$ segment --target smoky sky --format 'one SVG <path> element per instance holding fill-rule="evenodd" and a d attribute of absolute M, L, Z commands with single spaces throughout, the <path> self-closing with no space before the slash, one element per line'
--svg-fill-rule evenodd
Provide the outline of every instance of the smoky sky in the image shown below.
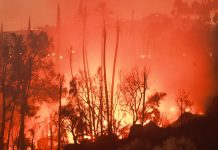
<path fill-rule="evenodd" d="M 167 41 L 166 39 L 172 31 L 170 26 L 166 23 L 164 33 L 166 35 L 155 44 L 156 48 L 150 48 L 149 53 L 150 59 L 147 63 L 150 71 L 150 84 L 152 91 L 161 91 L 167 93 L 166 102 L 164 108 L 169 109 L 174 101 L 176 93 L 180 87 L 187 90 L 191 93 L 191 97 L 195 102 L 195 106 L 201 110 L 203 101 L 210 93 L 213 83 L 211 72 L 211 57 L 209 56 L 210 52 L 197 50 L 198 48 L 190 50 L 180 48 L 179 50 L 170 45 L 177 42 L 179 36 L 175 35 L 173 39 Z M 143 19 L 148 15 L 152 13 L 163 13 L 170 14 L 173 7 L 173 0 L 83 0 L 83 3 L 88 10 L 87 37 L 87 44 L 89 63 L 93 74 L 100 64 L 101 36 L 101 19 L 97 16 L 96 9 L 100 3 L 105 3 L 108 9 L 112 12 L 114 17 L 119 17 L 122 23 L 119 51 L 117 63 L 117 79 L 118 77 L 118 70 L 125 68 L 130 68 L 136 64 L 138 66 L 142 65 L 141 55 L 145 54 L 146 44 L 146 40 L 145 36 L 147 32 Z M 29 15 L 31 17 L 32 27 L 49 25 L 50 26 L 56 26 L 57 8 L 58 0 L 0 0 L 0 20 L 4 25 L 4 30 L 8 30 L 13 31 L 27 28 Z M 61 46 L 65 54 L 63 54 L 63 63 L 66 69 L 66 73 L 69 73 L 69 65 L 66 60 L 69 54 L 65 51 L 71 46 L 76 50 L 76 70 L 81 69 L 81 62 L 82 58 L 81 51 L 82 32 L 81 27 L 81 18 L 79 18 L 78 10 L 80 5 L 81 0 L 59 0 L 61 11 Z M 111 79 L 110 73 L 112 67 L 113 53 L 115 42 L 115 30 L 113 26 L 115 24 L 114 19 L 108 28 L 107 59 L 107 64 L 109 72 L 108 78 Z M 131 26 L 131 16 L 134 9 L 134 27 Z M 131 34 L 133 30 L 135 34 Z M 204 79 L 200 83 L 200 79 Z"/>
<path fill-rule="evenodd" d="M 40 26 L 49 25 L 54 26 L 56 22 L 56 18 L 57 6 L 58 0 L 4 0 L 0 0 L 0 21 L 5 25 L 4 30 L 15 30 L 24 29 L 27 25 L 27 21 L 29 16 L 31 17 L 33 26 Z M 135 18 L 142 18 L 148 14 L 156 12 L 169 13 L 172 8 L 173 4 L 173 0 L 108 0 L 110 1 L 102 0 L 83 0 L 83 2 L 91 12 L 95 10 L 96 6 L 100 3 L 106 3 L 107 7 L 112 11 L 114 15 L 124 19 L 130 18 L 133 8 L 135 12 Z M 74 17 L 79 7 L 80 0 L 59 0 L 61 6 L 62 18 L 63 24 L 68 24 Z"/>

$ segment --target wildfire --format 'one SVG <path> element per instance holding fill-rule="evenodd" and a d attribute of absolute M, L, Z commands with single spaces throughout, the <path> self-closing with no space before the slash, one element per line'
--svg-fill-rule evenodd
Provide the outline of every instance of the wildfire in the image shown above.
<path fill-rule="evenodd" d="M 144 122 L 143 126 L 144 125 L 148 124 L 148 123 L 152 120 L 148 119 Z"/>
<path fill-rule="evenodd" d="M 8 52 L 2 52 L 1 59 L 2 74 L 1 89 L 2 99 L 1 105 L 5 104 L 11 107 L 9 110 L 3 106 L 2 116 L 2 131 L 10 128 L 9 122 L 13 125 L 11 131 L 18 127 L 21 133 L 10 133 L 8 137 L 9 143 L 14 134 L 24 142 L 24 137 L 18 134 L 24 135 L 24 127 L 28 138 L 34 141 L 45 138 L 52 138 L 52 134 L 56 140 L 59 133 L 63 135 L 63 139 L 66 138 L 71 143 L 83 139 L 94 140 L 98 135 L 110 134 L 110 126 L 120 140 L 127 136 L 126 130 L 133 124 L 141 124 L 146 125 L 152 121 L 161 127 L 168 123 L 172 122 L 185 112 L 197 113 L 203 115 L 203 109 L 204 101 L 207 97 L 212 95 L 216 86 L 216 82 L 213 65 L 217 58 L 216 54 L 210 45 L 202 40 L 197 38 L 192 38 L 201 33 L 201 28 L 195 28 L 196 20 L 191 22 L 192 17 L 188 17 L 191 26 L 184 24 L 177 20 L 178 18 L 172 15 L 162 15 L 157 14 L 146 17 L 132 16 L 132 20 L 125 18 L 122 23 L 118 18 L 117 25 L 114 24 L 115 20 L 105 14 L 103 22 L 99 20 L 99 16 L 94 16 L 92 12 L 87 12 L 88 16 L 86 16 L 86 12 L 80 12 L 79 19 L 73 19 L 69 22 L 63 22 L 64 31 L 60 24 L 61 19 L 60 6 L 58 6 L 57 25 L 54 31 L 53 27 L 46 27 L 41 29 L 48 32 L 48 39 L 44 36 L 40 38 L 34 38 L 26 42 L 26 35 L 32 31 L 34 36 L 39 36 L 40 28 L 31 28 L 30 19 L 28 31 L 14 32 L 13 38 L 3 39 L 9 43 L 16 39 L 12 45 L 0 45 L 1 49 L 8 49 Z M 181 100 L 181 107 L 176 106 L 180 104 L 171 104 L 177 100 L 176 93 L 179 88 L 183 88 L 191 93 L 190 96 L 185 94 L 185 103 L 190 99 L 195 100 L 198 104 L 193 106 L 189 103 L 187 108 Z M 209 28 L 202 32 L 211 34 L 213 26 L 207 23 Z M 71 51 L 59 51 L 64 49 L 68 49 L 73 42 L 75 49 L 70 48 Z M 7 37 L 8 31 L 4 33 L 2 25 L 1 37 Z M 4 143 L 4 139 L 7 135 L 6 131 L 1 138 L 2 146 Z M 48 44 L 50 36 L 55 39 L 53 44 Z M 43 47 L 48 47 L 45 53 L 40 54 Z M 188 30 L 184 29 L 184 31 L 176 28 L 186 26 Z M 50 67 L 53 60 L 57 68 Z M 59 80 L 63 76 L 65 82 L 62 88 L 62 79 Z M 39 111 L 34 110 L 33 105 L 38 107 Z M 153 99 L 148 99 L 151 95 L 154 94 Z M 39 40 L 29 44 L 31 40 Z M 98 29 L 103 26 L 103 32 Z M 0 42 L 0 44 L 7 44 L 7 42 Z M 9 115 L 13 120 L 7 119 Z M 71 102 L 70 108 L 66 107 Z M 157 95 L 162 92 L 163 96 Z M 138 71 L 133 67 L 137 66 Z M 88 7 L 88 11 L 93 10 Z M 6 54 L 11 59 L 7 59 Z M 170 23 L 173 27 L 169 28 Z M 73 94 L 68 92 L 72 90 Z M 200 30 L 199 32 L 192 29 Z M 16 102 L 12 101 L 17 98 Z M 16 111 L 15 118 L 13 115 Z M 76 26 L 72 28 L 72 24 Z M 65 110 L 64 114 L 61 110 Z M 17 36 L 19 34 L 24 36 Z M 52 100 L 53 102 L 46 102 Z M 14 111 L 12 108 L 14 104 Z"/>
<path fill-rule="evenodd" d="M 190 108 L 186 108 L 185 110 L 186 112 L 190 112 Z"/>
<path fill-rule="evenodd" d="M 170 112 L 175 112 L 176 110 L 173 106 L 171 109 L 170 107 Z"/>

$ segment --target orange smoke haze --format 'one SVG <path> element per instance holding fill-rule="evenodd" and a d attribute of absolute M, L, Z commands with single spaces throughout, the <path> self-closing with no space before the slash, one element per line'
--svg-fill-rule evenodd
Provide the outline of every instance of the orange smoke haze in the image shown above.
<path fill-rule="evenodd" d="M 38 1 L 21 0 L 17 1 L 13 0 L 0 0 L 0 21 L 7 25 L 5 28 L 7 30 L 15 30 L 24 29 L 27 24 L 27 17 L 31 16 L 33 25 L 36 26 L 52 25 L 53 27 L 56 23 L 56 9 L 58 1 L 59 1 L 61 5 L 62 11 L 63 24 L 70 24 L 71 20 L 75 19 L 75 15 L 79 5 L 80 0 L 36 0 Z M 135 13 L 137 18 L 143 18 L 147 14 L 153 12 L 169 12 L 171 9 L 173 0 L 142 0 L 109 0 L 111 1 L 103 0 L 82 0 L 88 6 L 89 10 L 94 11 L 97 5 L 102 2 L 106 2 L 109 8 L 113 11 L 115 15 L 125 19 L 128 18 L 131 13 L 132 9 L 136 9 Z"/>
<path fill-rule="evenodd" d="M 121 21 L 120 25 L 121 29 L 120 42 L 117 62 L 116 83 L 119 83 L 119 71 L 131 68 L 135 66 L 142 68 L 145 64 L 149 72 L 149 90 L 148 94 L 158 91 L 167 93 L 167 95 L 161 103 L 161 112 L 168 117 L 170 121 L 174 120 L 177 115 L 177 107 L 175 101 L 177 93 L 179 89 L 184 89 L 190 92 L 190 99 L 194 101 L 194 108 L 191 110 L 196 113 L 204 112 L 204 104 L 208 97 L 213 94 L 214 85 L 213 81 L 211 53 L 196 46 L 191 50 L 184 47 L 175 48 L 176 43 L 180 37 L 169 40 L 168 38 L 172 31 L 170 25 L 167 21 L 165 26 L 161 26 L 164 32 L 160 32 L 163 38 L 159 38 L 154 42 L 148 42 L 148 34 L 153 28 L 146 28 L 149 20 L 147 16 L 151 13 L 169 13 L 173 5 L 173 0 L 112 0 L 108 1 L 98 0 L 83 0 L 87 8 L 88 16 L 86 33 L 88 58 L 91 74 L 95 74 L 101 63 L 100 57 L 101 53 L 102 18 L 97 8 L 99 3 L 106 2 L 106 6 L 111 10 L 112 14 L 109 13 L 106 19 L 107 21 L 108 40 L 107 47 L 107 63 L 108 81 L 111 82 L 113 60 L 115 45 L 115 25 L 117 16 Z M 57 0 L 39 0 L 35 1 L 23 0 L 16 1 L 12 0 L 0 0 L 0 18 L 6 27 L 5 30 L 17 30 L 26 28 L 28 15 L 31 17 L 33 27 L 46 25 L 53 26 L 56 24 L 57 4 Z M 60 0 L 61 12 L 61 55 L 61 69 L 66 75 L 67 81 L 70 81 L 69 52 L 71 46 L 75 52 L 73 59 L 73 69 L 76 74 L 82 67 L 82 53 L 81 49 L 82 41 L 82 20 L 78 12 L 80 0 Z M 55 105 L 52 108 L 42 104 L 42 108 L 40 109 L 38 122 L 48 121 L 50 112 L 57 109 Z M 187 39 L 191 39 L 191 37 L 184 37 Z M 159 30 L 154 30 L 156 34 Z M 132 12 L 134 9 L 134 15 Z"/>

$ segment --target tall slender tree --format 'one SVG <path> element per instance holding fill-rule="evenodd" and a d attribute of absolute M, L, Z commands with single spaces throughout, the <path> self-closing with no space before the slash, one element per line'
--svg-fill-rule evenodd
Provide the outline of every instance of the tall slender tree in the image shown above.
<path fill-rule="evenodd" d="M 106 108 L 107 122 L 108 134 L 112 134 L 112 125 L 110 121 L 110 108 L 108 92 L 107 81 L 107 75 L 106 60 L 106 50 L 107 40 L 107 36 L 106 23 L 104 11 L 103 12 L 103 29 L 102 33 L 103 43 L 102 53 L 102 57 L 103 67 L 102 65 L 103 70 L 103 74 L 104 88 L 106 103 Z"/>
<path fill-rule="evenodd" d="M 143 84 L 143 94 L 142 109 L 142 119 L 141 124 L 143 125 L 144 124 L 145 116 L 145 107 L 146 97 L 147 83 L 147 79 L 148 81 L 146 72 L 145 67 L 144 65 L 144 67 L 143 74 L 143 81 L 144 79 Z"/>
<path fill-rule="evenodd" d="M 80 11 L 80 12 L 82 19 L 82 51 L 83 63 L 83 67 L 84 71 L 85 79 L 87 94 L 87 101 L 89 108 L 88 107 L 89 116 L 88 114 L 89 118 L 89 124 L 91 138 L 92 136 L 93 131 L 92 124 L 92 116 L 90 96 L 89 78 L 88 71 L 88 64 L 86 48 L 86 27 L 87 15 L 86 8 L 85 8 L 81 6 Z"/>
<path fill-rule="evenodd" d="M 63 88 L 62 90 L 63 82 L 63 80 L 60 76 L 60 84 L 59 99 L 59 107 L 58 122 L 58 150 L 62 149 L 61 148 L 61 108 L 62 102 L 61 104 L 62 98 L 62 92 Z"/>
<path fill-rule="evenodd" d="M 114 90 L 115 74 L 116 70 L 116 66 L 118 51 L 119 47 L 120 33 L 119 21 L 117 19 L 116 32 L 116 43 L 114 56 L 113 67 L 112 77 L 111 92 L 111 102 L 110 107 L 111 105 L 110 112 L 110 118 L 111 116 L 110 121 L 113 126 L 113 113 L 114 107 L 113 109 L 114 102 L 113 104 Z"/>

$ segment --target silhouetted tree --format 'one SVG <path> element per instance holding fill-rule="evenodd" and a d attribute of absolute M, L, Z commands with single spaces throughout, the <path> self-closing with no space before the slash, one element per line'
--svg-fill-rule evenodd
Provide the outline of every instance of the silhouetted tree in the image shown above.
<path fill-rule="evenodd" d="M 144 105 L 145 105 L 144 108 L 144 112 L 145 118 L 144 116 L 144 121 L 148 120 L 152 121 L 157 124 L 161 123 L 160 121 L 161 117 L 159 108 L 160 104 L 160 101 L 163 100 L 163 99 L 166 95 L 166 93 L 161 92 L 157 92 L 153 94 L 154 95 L 149 96 L 147 100 Z"/>
<path fill-rule="evenodd" d="M 89 127 L 91 131 L 90 133 L 92 138 L 93 131 L 92 133 L 93 127 L 92 129 L 92 124 L 94 120 L 92 120 L 93 118 L 93 113 L 91 111 L 91 100 L 90 96 L 91 98 L 90 91 L 90 79 L 89 68 L 87 55 L 86 40 L 87 36 L 86 38 L 86 28 L 87 16 L 87 12 L 86 8 L 82 6 L 82 2 L 79 10 L 81 18 L 82 18 L 82 50 L 83 66 L 84 72 L 85 82 L 87 93 L 87 101 L 89 108 L 88 106 L 88 110 L 89 114 L 88 114 L 90 119 L 89 120 Z"/>
<path fill-rule="evenodd" d="M 62 119 L 65 121 L 67 121 L 64 125 L 65 130 L 71 132 L 72 136 L 73 136 L 74 144 L 77 144 L 79 139 L 80 139 L 84 136 L 87 135 L 87 125 L 85 121 L 85 112 L 77 106 L 71 102 L 62 108 Z"/>
<path fill-rule="evenodd" d="M 11 46 L 12 48 L 10 36 L 3 33 L 3 27 L 1 27 L 0 40 L 0 68 L 1 66 L 0 75 L 1 79 L 0 84 L 0 90 L 2 94 L 2 109 L 1 107 L 2 113 L 1 127 L 0 142 L 0 149 L 3 149 L 4 143 L 5 128 L 6 122 L 6 118 L 7 100 L 6 102 L 7 96 L 7 91 L 8 81 L 10 66 L 10 52 Z"/>
<path fill-rule="evenodd" d="M 63 83 L 62 79 L 60 79 L 60 85 L 59 100 L 59 105 L 58 118 L 59 116 L 58 123 L 58 150 L 62 149 L 61 148 L 61 109 L 62 111 L 61 106 L 62 93 L 62 89 Z"/>
<path fill-rule="evenodd" d="M 157 92 L 149 97 L 143 100 L 145 93 L 146 91 L 147 93 L 148 86 L 144 86 L 147 85 L 147 79 L 148 81 L 147 75 L 148 74 L 143 71 L 142 73 L 138 68 L 135 68 L 123 75 L 120 86 L 120 89 L 122 94 L 124 106 L 128 108 L 127 112 L 130 113 L 133 118 L 133 124 L 136 124 L 137 121 L 141 120 L 141 122 L 144 122 L 148 120 L 151 120 L 157 123 L 158 123 L 158 119 L 160 118 L 159 106 L 160 100 L 162 100 L 166 95 L 166 93 Z"/>
<path fill-rule="evenodd" d="M 178 92 L 176 99 L 177 105 L 180 112 L 180 117 L 184 112 L 189 111 L 190 111 L 193 104 L 194 103 L 190 100 L 189 93 L 183 89 L 180 89 Z"/>
<path fill-rule="evenodd" d="M 27 35 L 21 35 L 13 33 L 7 33 L 8 38 L 8 42 L 4 42 L 5 46 L 10 47 L 9 52 L 7 57 L 10 64 L 7 68 L 7 100 L 7 116 L 9 116 L 7 144 L 7 147 L 9 147 L 10 137 L 13 126 L 15 120 L 14 116 L 15 112 L 19 110 L 20 115 L 19 122 L 16 118 L 17 123 L 20 122 L 19 136 L 17 144 L 19 149 L 23 149 L 26 147 L 24 142 L 25 136 L 25 118 L 33 116 L 37 111 L 37 107 L 33 104 L 39 103 L 43 101 L 52 101 L 58 98 L 55 93 L 57 91 L 56 84 L 56 74 L 53 69 L 54 69 L 52 60 L 48 56 L 49 52 L 48 49 L 50 45 L 50 42 L 46 33 L 42 32 L 33 33 L 31 30 Z"/>
<path fill-rule="evenodd" d="M 129 110 L 126 111 L 131 114 L 133 123 L 134 125 L 139 119 L 139 112 L 141 108 L 142 104 L 144 88 L 144 81 L 143 76 L 139 70 L 138 68 L 135 68 L 130 71 L 124 74 L 121 80 L 120 89 L 121 91 L 123 96 L 123 100 L 125 105 Z"/>
<path fill-rule="evenodd" d="M 116 44 L 114 58 L 113 65 L 112 80 L 111 89 L 111 93 L 110 97 L 111 95 L 111 99 L 110 102 L 111 100 L 110 107 L 111 105 L 110 112 L 110 118 L 111 116 L 110 121 L 111 125 L 113 125 L 113 116 L 114 118 L 113 112 L 114 108 L 113 107 L 114 103 L 113 100 L 114 102 L 113 96 L 114 98 L 114 86 L 115 78 L 116 66 L 118 51 L 119 47 L 120 33 L 120 29 L 118 20 L 117 20 L 116 35 Z"/>

